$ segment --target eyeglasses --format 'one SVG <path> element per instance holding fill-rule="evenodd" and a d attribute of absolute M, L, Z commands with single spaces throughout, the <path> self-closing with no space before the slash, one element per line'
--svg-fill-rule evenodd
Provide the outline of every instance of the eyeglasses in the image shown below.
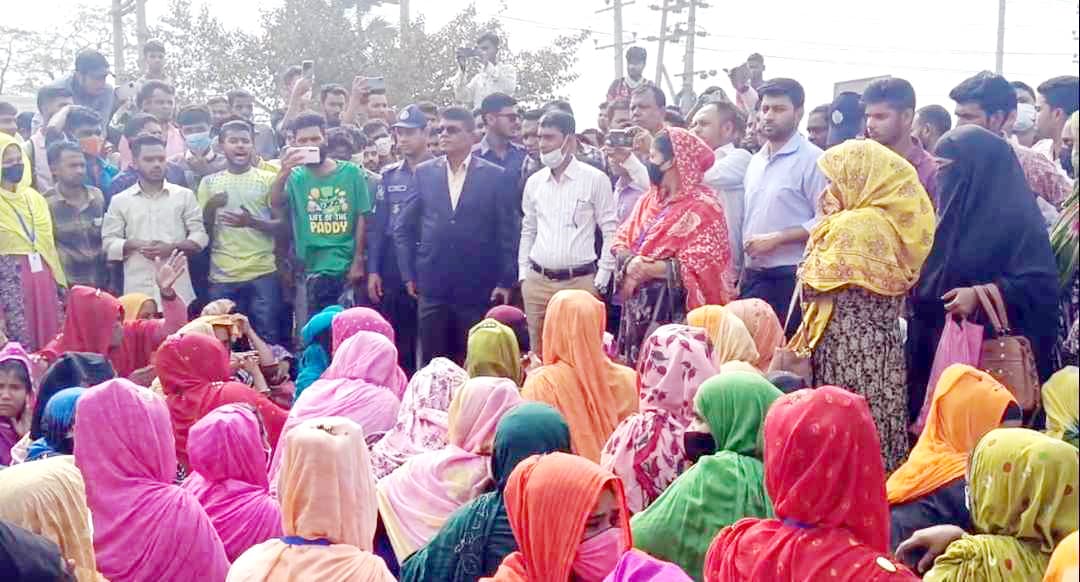
<path fill-rule="evenodd" d="M 432 129 L 432 134 L 437 135 L 446 134 L 447 136 L 451 136 L 459 134 L 464 132 L 464 130 L 457 126 L 448 126 L 444 127 L 436 127 Z"/>

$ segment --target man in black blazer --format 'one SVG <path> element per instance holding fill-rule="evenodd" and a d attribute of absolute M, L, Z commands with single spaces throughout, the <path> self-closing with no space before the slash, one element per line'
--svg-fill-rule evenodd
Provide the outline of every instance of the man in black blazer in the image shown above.
<path fill-rule="evenodd" d="M 454 106 L 441 112 L 438 128 L 439 144 L 445 155 L 418 165 L 415 172 L 416 193 L 403 203 L 392 228 L 400 269 L 410 295 L 418 299 L 421 366 L 435 357 L 444 356 L 462 363 L 469 329 L 481 320 L 491 305 L 507 303 L 512 285 L 517 281 L 516 253 L 520 235 L 515 187 L 502 169 L 471 154 L 475 122 L 470 111 Z"/>

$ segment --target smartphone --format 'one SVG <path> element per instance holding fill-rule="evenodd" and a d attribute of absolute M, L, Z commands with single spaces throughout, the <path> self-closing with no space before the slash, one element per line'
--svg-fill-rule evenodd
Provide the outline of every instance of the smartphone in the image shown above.
<path fill-rule="evenodd" d="M 307 164 L 316 164 L 321 162 L 320 148 L 316 146 L 295 146 L 290 148 L 290 155 L 292 151 L 299 151 L 303 154 L 300 158 L 300 163 Z"/>
<path fill-rule="evenodd" d="M 461 59 L 475 58 L 479 56 L 479 51 L 472 47 L 461 47 L 456 50 L 456 56 Z"/>
<path fill-rule="evenodd" d="M 371 93 L 385 93 L 386 89 L 385 78 L 380 76 L 381 77 L 369 77 L 366 79 L 368 88 Z"/>
<path fill-rule="evenodd" d="M 116 87 L 115 92 L 116 98 L 122 101 L 133 100 L 137 93 L 137 85 L 133 80 Z"/>
<path fill-rule="evenodd" d="M 632 147 L 633 143 L 633 140 L 630 134 L 625 130 L 613 129 L 608 132 L 606 139 L 606 144 L 615 147 Z"/>
<path fill-rule="evenodd" d="M 302 73 L 304 77 L 310 80 L 314 80 L 314 61 L 310 60 L 304 60 L 301 65 Z"/>

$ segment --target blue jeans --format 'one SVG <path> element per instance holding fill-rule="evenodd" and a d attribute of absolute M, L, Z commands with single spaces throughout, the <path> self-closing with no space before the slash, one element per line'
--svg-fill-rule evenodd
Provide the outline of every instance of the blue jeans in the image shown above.
<path fill-rule="evenodd" d="M 210 300 L 229 299 L 236 303 L 236 312 L 247 315 L 252 326 L 262 339 L 269 344 L 283 344 L 279 331 L 278 318 L 283 304 L 281 288 L 277 273 L 271 273 L 250 281 L 233 283 L 211 283 L 209 290 Z"/>

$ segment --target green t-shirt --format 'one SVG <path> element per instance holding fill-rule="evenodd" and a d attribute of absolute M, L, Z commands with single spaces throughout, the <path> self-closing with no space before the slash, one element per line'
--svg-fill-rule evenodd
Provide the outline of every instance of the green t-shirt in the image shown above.
<path fill-rule="evenodd" d="M 364 174 L 360 168 L 353 163 L 339 161 L 337 170 L 324 177 L 315 176 L 308 167 L 300 167 L 293 170 L 286 187 L 287 198 L 290 206 L 297 254 L 303 263 L 306 273 L 338 275 L 347 272 L 353 260 L 355 248 L 355 227 L 361 214 L 371 214 L 373 205 Z"/>
<path fill-rule="evenodd" d="M 241 174 L 235 174 L 225 170 L 204 177 L 200 182 L 196 196 L 200 206 L 204 207 L 210 198 L 218 192 L 227 192 L 228 202 L 216 213 L 211 252 L 210 281 L 216 283 L 236 283 L 250 281 L 262 276 L 275 272 L 274 240 L 271 234 L 249 227 L 230 227 L 221 223 L 222 212 L 245 209 L 257 218 L 271 219 L 269 197 L 274 175 L 264 171 L 253 168 Z"/>

